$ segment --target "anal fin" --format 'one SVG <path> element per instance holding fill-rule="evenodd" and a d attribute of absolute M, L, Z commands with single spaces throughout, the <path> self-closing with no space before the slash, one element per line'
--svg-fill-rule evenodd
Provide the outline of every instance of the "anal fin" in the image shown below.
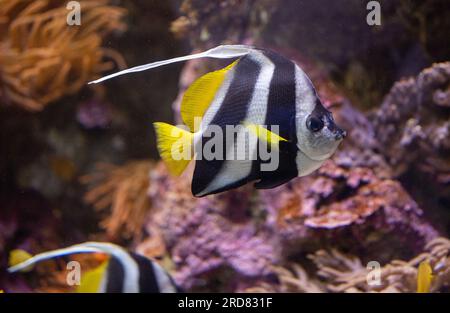
<path fill-rule="evenodd" d="M 259 181 L 254 184 L 255 189 L 271 189 L 279 186 L 286 183 L 298 175 L 294 174 L 292 176 L 288 176 L 270 177 L 268 176 L 263 178 Z"/>

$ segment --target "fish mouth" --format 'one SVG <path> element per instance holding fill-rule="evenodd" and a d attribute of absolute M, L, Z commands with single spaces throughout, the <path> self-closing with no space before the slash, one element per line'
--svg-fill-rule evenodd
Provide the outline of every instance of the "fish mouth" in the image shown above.
<path fill-rule="evenodd" d="M 336 141 L 340 141 L 344 139 L 347 135 L 347 132 L 345 130 L 338 128 L 337 128 L 334 133 L 334 138 Z"/>
<path fill-rule="evenodd" d="M 333 138 L 336 141 L 340 141 L 344 139 L 347 135 L 347 132 L 336 124 L 331 114 L 330 115 L 327 119 L 326 118 L 325 124 L 329 132 L 331 139 Z"/>

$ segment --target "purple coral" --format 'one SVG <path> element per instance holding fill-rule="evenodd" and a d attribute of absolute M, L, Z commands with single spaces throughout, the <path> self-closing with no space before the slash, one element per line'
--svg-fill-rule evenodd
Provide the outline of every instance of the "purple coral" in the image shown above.
<path fill-rule="evenodd" d="M 229 266 L 240 275 L 248 277 L 255 277 L 265 275 L 269 273 L 269 266 L 277 261 L 277 255 L 276 248 L 271 244 L 271 240 L 267 233 L 259 233 L 251 223 L 240 225 L 234 225 L 227 219 L 215 214 L 209 214 L 203 209 L 204 214 L 202 219 L 198 221 L 200 224 L 182 237 L 179 240 L 172 250 L 173 260 L 180 267 L 175 276 L 179 283 L 186 287 L 191 287 L 195 282 L 195 278 L 223 266 Z"/>
<path fill-rule="evenodd" d="M 450 112 L 450 62 L 436 64 L 420 73 L 417 77 L 406 79 L 396 83 L 384 100 L 383 104 L 374 115 L 374 124 L 378 140 L 383 147 L 381 151 L 388 161 L 397 177 L 406 177 L 410 190 L 419 195 L 426 188 L 429 197 L 435 198 L 440 197 L 449 203 L 450 199 L 450 160 L 449 156 L 450 150 L 450 123 L 448 119 Z"/>
<path fill-rule="evenodd" d="M 156 213 L 148 228 L 158 227 L 161 231 L 171 252 L 172 259 L 176 265 L 177 269 L 174 275 L 177 282 L 185 288 L 194 288 L 200 286 L 205 282 L 201 278 L 221 268 L 228 267 L 232 269 L 236 275 L 249 278 L 263 276 L 270 273 L 270 265 L 279 262 L 279 253 L 269 230 L 258 225 L 256 221 L 245 214 L 249 206 L 250 189 L 244 187 L 236 191 L 215 196 L 198 199 L 192 199 L 189 189 L 179 192 L 183 190 L 181 185 L 187 185 L 188 181 L 182 180 L 176 182 L 169 177 L 165 177 L 166 182 L 162 184 L 161 176 L 152 172 L 151 179 L 159 181 L 158 190 L 167 183 L 167 187 L 173 186 L 175 190 L 166 190 L 167 197 L 160 197 L 160 192 L 155 193 L 150 186 L 150 193 L 153 204 L 166 208 Z M 184 206 L 180 206 L 179 199 L 185 196 L 192 200 L 184 202 Z M 172 196 L 174 191 L 178 196 Z"/>
<path fill-rule="evenodd" d="M 385 248 L 382 243 L 390 242 L 391 247 L 397 242 L 403 254 L 395 257 L 409 256 L 420 251 L 426 242 L 438 235 L 434 227 L 427 221 L 417 203 L 412 199 L 399 182 L 393 179 L 392 170 L 377 151 L 378 144 L 371 129 L 371 124 L 361 114 L 344 103 L 334 109 L 336 116 L 352 134 L 364 134 L 364 136 L 349 137 L 336 154 L 312 175 L 297 179 L 276 189 L 263 191 L 261 195 L 263 206 L 269 213 L 268 222 L 284 243 L 285 254 L 297 253 L 299 245 L 305 244 L 319 246 L 331 244 L 349 249 L 364 250 L 366 256 L 377 256 L 382 259 Z M 386 260 L 393 256 L 386 256 Z"/>

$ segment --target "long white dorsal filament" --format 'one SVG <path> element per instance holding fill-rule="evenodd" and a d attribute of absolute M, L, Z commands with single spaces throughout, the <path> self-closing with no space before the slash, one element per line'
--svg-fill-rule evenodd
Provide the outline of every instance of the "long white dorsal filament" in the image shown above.
<path fill-rule="evenodd" d="M 174 58 L 150 63 L 134 67 L 117 72 L 103 77 L 93 81 L 89 82 L 89 84 L 96 84 L 115 77 L 131 73 L 143 71 L 154 68 L 178 62 L 186 61 L 194 59 L 203 58 L 217 58 L 222 59 L 239 57 L 248 54 L 253 48 L 249 46 L 241 45 L 222 45 L 203 52 Z"/>
<path fill-rule="evenodd" d="M 51 251 L 38 254 L 12 267 L 8 268 L 8 272 L 12 273 L 15 272 L 20 271 L 26 268 L 39 262 L 53 258 L 72 254 L 81 253 L 86 253 L 103 252 L 100 249 L 92 247 L 88 247 L 81 245 L 76 245 L 69 247 L 65 248 Z"/>

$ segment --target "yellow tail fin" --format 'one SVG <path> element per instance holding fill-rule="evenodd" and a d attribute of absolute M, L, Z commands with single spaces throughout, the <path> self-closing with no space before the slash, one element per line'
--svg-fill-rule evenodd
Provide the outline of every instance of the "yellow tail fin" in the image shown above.
<path fill-rule="evenodd" d="M 157 146 L 161 157 L 164 161 L 171 173 L 178 176 L 182 173 L 189 163 L 193 155 L 193 133 L 171 125 L 166 123 L 157 122 L 152 125 L 154 125 L 157 137 Z"/>

